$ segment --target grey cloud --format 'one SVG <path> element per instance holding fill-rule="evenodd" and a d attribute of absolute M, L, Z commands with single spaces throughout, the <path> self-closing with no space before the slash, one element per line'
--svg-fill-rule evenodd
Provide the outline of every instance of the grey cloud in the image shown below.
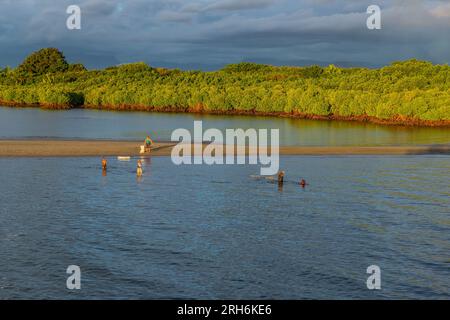
<path fill-rule="evenodd" d="M 173 22 L 177 22 L 188 23 L 192 21 L 193 17 L 192 13 L 186 12 L 180 12 L 165 10 L 159 12 L 158 17 L 160 20 L 164 21 Z"/>
<path fill-rule="evenodd" d="M 100 16 L 109 16 L 113 14 L 117 9 L 117 6 L 115 2 L 104 0 L 91 0 L 89 1 L 83 2 L 80 6 L 82 9 L 83 14 L 99 17 Z"/>
<path fill-rule="evenodd" d="M 234 11 L 239 10 L 260 9 L 265 8 L 271 6 L 276 2 L 273 0 L 221 0 L 212 3 L 206 6 L 203 10 L 207 11 L 210 10 L 215 10 Z"/>
<path fill-rule="evenodd" d="M 321 57 L 326 61 L 349 58 L 358 61 L 372 61 L 366 65 L 377 65 L 387 63 L 391 60 L 415 57 L 426 59 L 430 59 L 436 62 L 448 62 L 450 49 L 445 36 L 439 34 L 439 29 L 450 29 L 449 21 L 444 19 L 438 21 L 428 12 L 417 7 L 407 8 L 397 6 L 383 11 L 385 28 L 377 32 L 370 31 L 364 26 L 367 15 L 363 13 L 335 14 L 327 16 L 308 16 L 301 11 L 267 18 L 258 18 L 242 20 L 235 16 L 229 17 L 211 25 L 206 33 L 192 41 L 205 45 L 210 44 L 217 46 L 232 48 L 240 48 L 242 52 L 251 51 L 246 54 L 254 60 L 264 57 L 270 49 L 288 60 L 288 53 L 296 52 L 299 56 Z M 440 50 L 423 50 L 424 46 L 430 48 L 436 47 Z"/>
<path fill-rule="evenodd" d="M 391 0 L 377 0 L 382 8 L 383 30 L 370 31 L 365 27 L 366 7 L 374 1 L 356 0 L 283 0 L 273 1 L 197 0 L 193 1 L 177 0 L 78 0 L 82 13 L 82 30 L 70 31 L 65 28 L 66 7 L 74 1 L 31 0 L 11 1 L 0 1 L 3 9 L 0 15 L 0 65 L 16 65 L 30 52 L 41 47 L 52 46 L 61 48 L 71 61 L 83 62 L 90 67 L 102 67 L 106 65 L 141 60 L 156 65 L 172 67 L 213 69 L 226 64 L 245 60 L 276 64 L 304 64 L 310 62 L 322 64 L 338 62 L 342 65 L 358 65 L 374 66 L 388 63 L 393 60 L 415 57 L 448 64 L 450 55 L 448 36 L 450 32 L 450 20 L 447 14 L 448 1 L 418 0 L 411 1 Z"/>
<path fill-rule="evenodd" d="M 180 10 L 180 12 L 189 13 L 196 13 L 219 12 L 225 12 L 249 10 L 263 9 L 271 6 L 277 3 L 276 0 L 218 0 L 207 3 L 199 2 L 195 2 L 189 3 L 183 6 Z"/>
<path fill-rule="evenodd" d="M 440 5 L 432 9 L 431 12 L 435 17 L 442 18 L 450 18 L 450 3 L 445 4 L 441 5 Z"/>

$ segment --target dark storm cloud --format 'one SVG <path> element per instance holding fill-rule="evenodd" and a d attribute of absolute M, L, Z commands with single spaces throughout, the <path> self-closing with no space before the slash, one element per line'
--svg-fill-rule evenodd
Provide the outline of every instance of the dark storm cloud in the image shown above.
<path fill-rule="evenodd" d="M 378 66 L 397 60 L 415 57 L 439 63 L 448 63 L 450 58 L 450 47 L 448 39 L 450 32 L 450 5 L 448 1 L 428 0 L 254 0 L 135 0 L 131 1 L 111 0 L 63 0 L 56 2 L 52 0 L 0 0 L 0 65 L 16 65 L 33 50 L 49 46 L 61 48 L 70 60 L 84 63 L 91 68 L 135 61 L 145 61 L 153 65 L 201 69 L 214 69 L 229 63 L 248 61 L 277 64 L 301 65 L 314 63 L 327 64 Z M 371 31 L 366 28 L 367 6 L 375 2 L 382 8 L 382 30 Z M 78 4 L 82 12 L 82 30 L 70 31 L 65 27 L 67 5 Z"/>

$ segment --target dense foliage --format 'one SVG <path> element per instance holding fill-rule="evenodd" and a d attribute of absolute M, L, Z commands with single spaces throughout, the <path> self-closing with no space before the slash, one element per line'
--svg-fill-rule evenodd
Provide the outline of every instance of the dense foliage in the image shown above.
<path fill-rule="evenodd" d="M 45 48 L 33 53 L 25 59 L 25 60 L 18 68 L 18 72 L 28 74 L 41 74 L 59 72 L 65 72 L 68 68 L 68 64 L 63 54 L 58 49 L 52 48 Z"/>
<path fill-rule="evenodd" d="M 154 110 L 177 111 L 217 112 L 274 113 L 352 117 L 366 116 L 384 119 L 450 120 L 450 67 L 446 65 L 436 65 L 426 62 L 414 60 L 398 62 L 380 69 L 324 67 L 317 66 L 305 67 L 278 67 L 248 63 L 233 64 L 214 72 L 186 71 L 153 68 L 143 63 L 126 64 L 99 70 L 88 71 L 81 65 L 62 66 L 60 59 L 56 59 L 58 67 L 51 66 L 35 68 L 24 67 L 46 65 L 29 58 L 16 70 L 6 69 L 0 70 L 0 101 L 21 104 L 37 104 L 49 107 L 85 106 L 121 110 Z M 42 61 L 54 61 L 50 57 Z M 35 70 L 24 74 L 23 70 Z"/>

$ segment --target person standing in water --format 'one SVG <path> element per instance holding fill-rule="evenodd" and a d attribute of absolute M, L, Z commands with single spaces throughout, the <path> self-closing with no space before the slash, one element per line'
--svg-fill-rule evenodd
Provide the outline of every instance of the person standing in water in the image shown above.
<path fill-rule="evenodd" d="M 142 164 L 141 160 L 138 160 L 137 163 L 137 175 L 138 177 L 142 176 L 143 172 L 142 168 Z"/>
<path fill-rule="evenodd" d="M 304 179 L 301 179 L 300 183 L 299 181 L 299 185 L 303 188 L 305 188 L 307 184 L 305 180 Z"/>
<path fill-rule="evenodd" d="M 102 167 L 103 171 L 106 171 L 107 169 L 107 161 L 103 156 L 102 159 Z"/>
<path fill-rule="evenodd" d="M 284 179 L 285 172 L 283 171 L 279 171 L 277 178 L 278 182 L 278 191 L 281 192 L 283 191 Z"/>
<path fill-rule="evenodd" d="M 284 181 L 284 177 L 285 173 L 284 171 L 279 171 L 278 176 L 278 183 L 279 185 L 283 185 Z"/>
<path fill-rule="evenodd" d="M 104 156 L 103 158 L 102 156 L 102 176 L 106 176 L 107 174 L 107 161 Z"/>

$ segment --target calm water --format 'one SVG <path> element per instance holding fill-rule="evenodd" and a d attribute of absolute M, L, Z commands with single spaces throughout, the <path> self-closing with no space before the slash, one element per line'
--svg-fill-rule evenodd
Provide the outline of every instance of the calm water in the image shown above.
<path fill-rule="evenodd" d="M 0 138 L 72 138 L 95 139 L 141 139 L 149 133 L 157 140 L 169 140 L 173 130 L 179 128 L 193 129 L 193 120 L 203 120 L 204 129 L 213 127 L 222 130 L 229 128 L 257 128 L 280 128 L 280 144 L 285 145 L 318 145 L 323 146 L 334 145 L 399 145 L 422 144 L 437 144 L 450 143 L 450 128 L 416 128 L 385 126 L 351 122 L 319 121 L 266 117 L 212 116 L 202 115 L 129 112 L 113 112 L 90 110 L 48 111 L 35 108 L 28 108 L 24 109 L 0 107 Z"/>
<path fill-rule="evenodd" d="M 111 159 L 108 175 L 102 176 L 97 158 L 69 159 L 0 159 L 0 298 L 235 298 L 450 298 L 450 160 L 444 156 L 411 156 L 401 157 L 283 157 L 281 162 L 288 180 L 282 191 L 269 182 L 253 180 L 250 175 L 260 172 L 257 166 L 173 166 L 169 158 L 159 157 L 145 163 L 144 178 L 137 180 L 134 173 L 135 161 L 127 163 Z M 111 119 L 127 119 L 143 125 L 151 116 L 87 112 L 87 123 L 115 122 Z M 82 268 L 82 290 L 73 293 L 65 289 L 66 267 L 73 263 Z M 366 268 L 374 263 L 382 269 L 382 290 L 375 292 L 366 289 Z M 63 117 L 66 123 L 79 112 L 67 113 L 42 113 L 42 117 Z M 311 185 L 304 191 L 292 182 L 304 177 Z M 65 132 L 62 125 L 56 132 L 74 133 L 74 124 Z M 105 125 L 107 133 L 113 126 Z M 79 128 L 80 135 L 85 134 L 83 128 Z M 39 119 L 32 128 L 39 126 Z"/>

